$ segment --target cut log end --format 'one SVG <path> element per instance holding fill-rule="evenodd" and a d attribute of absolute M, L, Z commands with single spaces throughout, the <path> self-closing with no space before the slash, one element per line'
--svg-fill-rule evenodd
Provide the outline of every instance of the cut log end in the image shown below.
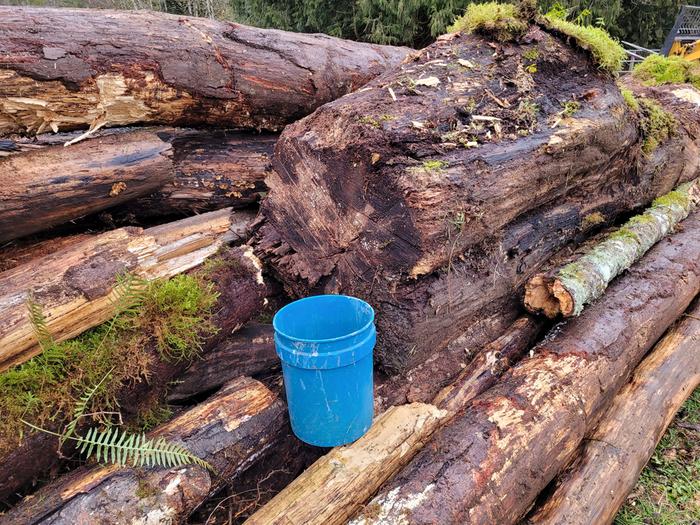
<path fill-rule="evenodd" d="M 574 299 L 571 295 L 563 286 L 558 279 L 550 278 L 543 274 L 538 274 L 529 281 L 525 287 L 525 293 L 524 304 L 528 311 L 537 314 L 543 314 L 549 318 L 553 319 L 560 315 L 567 317 L 573 315 L 575 307 Z"/>

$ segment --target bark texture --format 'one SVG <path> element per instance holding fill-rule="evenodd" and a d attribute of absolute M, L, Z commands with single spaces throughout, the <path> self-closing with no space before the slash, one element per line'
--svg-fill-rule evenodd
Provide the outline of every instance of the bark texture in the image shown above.
<path fill-rule="evenodd" d="M 573 457 L 586 433 L 592 429 L 616 393 L 627 381 L 634 368 L 667 328 L 686 308 L 700 290 L 700 216 L 696 213 L 686 220 L 682 231 L 663 240 L 623 277 L 611 286 L 604 301 L 591 306 L 579 317 L 558 328 L 525 359 L 504 375 L 497 385 L 476 398 L 445 427 L 435 433 L 431 441 L 402 472 L 386 485 L 353 524 L 392 523 L 430 524 L 437 523 L 504 524 L 515 523 L 528 509 L 536 496 Z"/>
<path fill-rule="evenodd" d="M 4 516 L 3 522 L 9 524 L 49 524 L 70 523 L 76 525 L 126 523 L 164 523 L 181 522 L 208 496 L 228 480 L 235 478 L 271 446 L 274 436 L 282 431 L 285 424 L 285 406 L 277 397 L 259 382 L 246 378 L 239 378 L 226 386 L 220 393 L 155 430 L 150 436 L 162 436 L 185 447 L 193 453 L 212 464 L 220 476 L 215 476 L 200 466 L 188 466 L 177 468 L 83 467 L 41 490 L 35 497 L 28 499 Z"/>
<path fill-rule="evenodd" d="M 696 302 L 694 307 L 668 333 L 636 370 L 632 379 L 618 394 L 597 428 L 586 440 L 579 457 L 571 468 L 559 476 L 557 488 L 526 522 L 530 524 L 603 525 L 612 523 L 617 512 L 633 489 L 641 472 L 676 413 L 700 382 L 700 303 Z"/>
<path fill-rule="evenodd" d="M 214 334 L 209 334 L 203 339 L 201 353 L 206 360 L 211 349 L 217 348 L 228 335 L 250 320 L 262 310 L 267 293 L 267 287 L 259 279 L 259 269 L 243 247 L 220 252 L 216 269 L 206 272 L 206 279 L 214 284 L 215 290 L 219 295 L 213 309 L 212 323 L 219 330 Z M 75 451 L 68 446 L 62 449 L 62 454 L 58 454 L 55 439 L 42 433 L 26 433 L 21 438 L 5 433 L 0 438 L 0 472 L 6 473 L 0 480 L 0 500 L 4 500 L 30 486 L 32 481 L 43 477 L 64 463 L 63 459 Z M 159 405 L 171 384 L 182 374 L 189 364 L 188 360 L 171 360 L 164 358 L 152 343 L 146 347 L 142 357 L 148 364 L 145 373 L 123 384 L 116 397 L 123 420 L 127 423 L 136 419 L 142 411 Z M 67 414 L 58 414 L 52 419 L 44 423 L 44 427 L 58 432 L 66 422 Z"/>
<path fill-rule="evenodd" d="M 179 379 L 168 394 L 168 400 L 173 401 L 179 401 L 217 389 L 232 379 L 239 376 L 252 376 L 269 372 L 279 366 L 280 362 L 275 350 L 274 341 L 274 331 L 271 325 L 251 322 L 221 343 L 217 347 L 194 362 Z"/>
<path fill-rule="evenodd" d="M 237 239 L 246 225 L 240 222 L 237 215 L 229 209 L 225 209 L 146 229 L 128 227 L 107 232 L 76 243 L 0 274 L 0 316 L 3 320 L 0 330 L 0 371 L 29 359 L 40 351 L 28 314 L 27 302 L 30 298 L 42 306 L 50 333 L 58 340 L 68 339 L 111 318 L 113 307 L 110 299 L 116 276 L 126 271 L 149 279 L 172 276 L 199 265 L 227 242 Z M 246 252 L 246 256 L 259 265 L 258 261 L 252 253 Z M 260 272 L 256 278 L 263 280 Z"/>
<path fill-rule="evenodd" d="M 354 90 L 403 59 L 409 49 L 345 41 L 324 35 L 309 35 L 249 27 L 233 23 L 152 12 L 132 12 L 82 9 L 50 9 L 2 6 L 0 39 L 0 135 L 101 127 L 148 123 L 184 125 L 211 125 L 276 130 L 310 113 L 319 106 Z"/>
<path fill-rule="evenodd" d="M 561 315 L 565 317 L 580 315 L 585 305 L 594 301 L 602 295 L 610 282 L 642 257 L 650 248 L 671 231 L 700 203 L 700 182 L 697 180 L 681 185 L 673 191 L 655 200 L 651 207 L 642 214 L 634 217 L 580 258 L 548 274 L 538 274 L 527 283 L 525 289 L 525 306 L 532 312 L 541 312 L 551 318 Z"/>
<path fill-rule="evenodd" d="M 641 137 L 636 114 L 626 106 L 614 82 L 597 70 L 585 54 L 567 47 L 557 38 L 533 27 L 519 44 L 495 44 L 475 36 L 454 35 L 443 38 L 398 68 L 350 95 L 326 105 L 312 115 L 286 128 L 276 147 L 275 173 L 267 179 L 271 191 L 261 208 L 265 222 L 257 233 L 258 251 L 293 295 L 341 292 L 359 296 L 378 308 L 378 363 L 389 372 L 406 371 L 445 346 L 457 336 L 474 326 L 474 348 L 494 339 L 519 315 L 519 288 L 558 250 L 601 225 L 697 176 L 680 162 L 639 166 Z M 682 157 L 698 136 L 686 134 L 684 140 L 664 148 L 664 158 Z M 562 104 L 576 99 L 581 110 L 563 119 Z M 533 55 L 539 56 L 534 75 L 524 69 Z M 532 119 L 521 120 L 531 103 L 539 106 Z"/>
<path fill-rule="evenodd" d="M 155 129 L 104 132 L 97 137 L 65 147 L 60 143 L 69 140 L 70 134 L 37 138 L 31 141 L 19 139 L 13 143 L 17 152 L 0 159 L 0 200 L 0 242 L 44 230 L 91 213 L 128 203 L 115 212 L 132 220 L 160 216 L 190 215 L 228 207 L 241 208 L 255 202 L 266 189 L 263 180 L 270 171 L 270 158 L 277 135 L 258 135 L 247 133 L 154 128 Z"/>

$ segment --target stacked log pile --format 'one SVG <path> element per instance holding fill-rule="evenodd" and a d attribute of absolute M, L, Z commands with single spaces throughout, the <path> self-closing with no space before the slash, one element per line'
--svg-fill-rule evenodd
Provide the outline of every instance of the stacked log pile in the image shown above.
<path fill-rule="evenodd" d="M 140 373 L 119 383 L 112 396 L 125 425 L 137 424 L 144 408 L 168 401 L 177 415 L 148 434 L 176 442 L 213 466 L 216 474 L 197 465 L 174 468 L 74 465 L 79 452 L 46 433 L 24 431 L 11 442 L 0 433 L 0 493 L 9 523 L 185 522 L 216 497 L 235 502 L 240 494 L 256 492 L 254 504 L 229 512 L 252 523 L 385 524 L 458 523 L 602 523 L 610 521 L 679 404 L 697 384 L 697 303 L 645 360 L 645 355 L 700 293 L 700 214 L 697 210 L 700 169 L 700 93 L 687 86 L 646 86 L 629 79 L 620 82 L 598 66 L 587 51 L 542 21 L 530 20 L 516 39 L 497 40 L 490 34 L 452 33 L 420 51 L 246 27 L 238 24 L 153 13 L 0 7 L 0 317 L 0 386 L 47 353 L 46 335 L 57 345 L 116 322 L 114 305 L 124 275 L 146 284 L 186 275 L 204 284 L 214 298 L 194 355 L 171 361 L 158 345 L 159 332 L 144 339 Z M 289 430 L 269 315 L 280 303 L 315 293 L 346 293 L 366 299 L 377 311 L 376 422 L 358 442 L 332 451 L 300 473 L 325 451 L 302 445 Z M 631 248 L 624 275 L 602 271 L 607 290 L 595 289 L 564 323 L 554 325 L 522 296 L 539 282 L 554 290 L 558 267 L 598 234 L 650 204 L 669 212 L 668 194 L 675 188 L 688 197 L 661 227 L 629 230 L 644 249 Z M 651 135 L 650 106 L 664 115 L 665 134 Z M 42 422 L 46 430 L 59 433 L 69 417 L 57 408 L 57 417 Z M 56 477 L 59 468 L 72 470 L 32 494 L 35 480 Z M 637 405 L 659 404 L 658 413 L 642 419 Z M 619 482 L 624 490 L 609 499 L 609 488 Z"/>

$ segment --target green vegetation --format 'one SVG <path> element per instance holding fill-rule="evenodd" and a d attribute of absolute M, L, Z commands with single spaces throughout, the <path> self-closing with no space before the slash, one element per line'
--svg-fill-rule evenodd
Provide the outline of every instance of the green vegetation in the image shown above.
<path fill-rule="evenodd" d="M 376 118 L 369 116 L 362 116 L 358 118 L 358 122 L 365 124 L 378 129 L 380 128 L 382 123 L 387 121 L 394 120 L 396 117 L 392 115 L 385 114 Z"/>
<path fill-rule="evenodd" d="M 550 14 L 545 17 L 551 27 L 556 30 L 574 39 L 580 47 L 589 51 L 592 55 L 599 67 L 612 73 L 619 71 L 626 56 L 625 52 L 621 45 L 616 41 L 603 29 L 599 27 L 580 25 L 566 20 Z"/>
<path fill-rule="evenodd" d="M 427 171 L 440 172 L 444 169 L 448 167 L 448 163 L 444 161 L 440 160 L 427 160 L 422 163 L 422 170 Z"/>
<path fill-rule="evenodd" d="M 652 55 L 647 58 L 635 68 L 633 75 L 648 85 L 659 85 L 673 83 L 690 83 L 700 89 L 700 66 L 698 63 L 685 60 L 680 57 L 666 57 L 659 55 Z"/>
<path fill-rule="evenodd" d="M 642 114 L 640 123 L 643 139 L 642 150 L 646 155 L 650 154 L 663 142 L 674 135 L 678 124 L 674 116 L 665 111 L 660 105 L 653 101 L 645 98 L 638 99 Z"/>
<path fill-rule="evenodd" d="M 635 112 L 639 112 L 641 108 L 637 99 L 632 91 L 624 88 L 621 88 L 620 90 L 624 100 L 627 105 L 631 110 Z"/>
<path fill-rule="evenodd" d="M 567 101 L 562 103 L 563 109 L 561 113 L 563 117 L 568 118 L 572 117 L 576 113 L 581 109 L 581 104 L 577 101 Z"/>
<path fill-rule="evenodd" d="M 700 389 L 697 389 L 686 402 L 660 442 L 650 461 L 642 473 L 637 485 L 626 503 L 616 517 L 615 525 L 674 525 L 700 523 L 700 443 Z"/>
<path fill-rule="evenodd" d="M 20 420 L 25 420 L 37 426 L 46 426 L 49 421 L 60 424 L 61 415 L 74 414 L 82 410 L 93 415 L 92 420 L 108 423 L 118 407 L 117 396 L 125 382 L 145 379 L 154 356 L 147 348 L 156 348 L 162 358 L 169 361 L 187 360 L 193 358 L 201 348 L 202 339 L 216 330 L 209 320 L 217 297 L 212 284 L 195 275 L 179 275 L 171 279 L 146 282 L 132 276 L 121 277 L 115 287 L 114 316 L 111 320 L 72 339 L 56 343 L 48 332 L 41 308 L 35 303 L 29 302 L 30 314 L 43 352 L 23 364 L 0 373 L 0 452 L 14 448 L 27 428 Z M 86 392 L 90 393 L 87 400 L 83 400 Z"/>
<path fill-rule="evenodd" d="M 528 29 L 528 23 L 520 18 L 520 13 L 515 5 L 495 2 L 489 2 L 481 4 L 470 4 L 463 16 L 457 19 L 449 29 L 451 32 L 462 31 L 468 33 L 476 33 L 494 36 L 497 40 L 502 41 L 512 40 L 523 34 Z"/>
<path fill-rule="evenodd" d="M 530 129 L 536 124 L 538 114 L 540 109 L 538 105 L 530 99 L 525 98 L 520 100 L 516 111 L 518 123 Z"/>

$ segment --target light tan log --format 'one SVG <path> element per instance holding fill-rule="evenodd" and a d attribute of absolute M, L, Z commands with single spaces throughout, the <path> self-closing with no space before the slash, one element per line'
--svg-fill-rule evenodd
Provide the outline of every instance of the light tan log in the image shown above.
<path fill-rule="evenodd" d="M 242 377 L 231 382 L 215 396 L 179 416 L 150 433 L 150 437 L 162 436 L 184 447 L 213 466 L 217 472 L 216 476 L 200 466 L 193 465 L 176 468 L 139 468 L 110 466 L 81 468 L 50 484 L 5 515 L 2 520 L 6 525 L 53 524 L 89 525 L 181 523 L 193 509 L 214 493 L 226 482 L 238 476 L 272 447 L 277 436 L 285 430 L 285 404 L 262 384 L 249 378 Z"/>
<path fill-rule="evenodd" d="M 410 460 L 423 445 L 435 428 L 448 416 L 448 412 L 441 410 L 430 404 L 414 403 L 390 408 L 377 419 L 367 434 L 352 444 L 337 448 L 316 462 L 284 490 L 246 521 L 246 525 L 287 525 L 291 524 L 320 525 L 332 525 L 345 523 L 379 487 L 387 479 Z"/>
<path fill-rule="evenodd" d="M 536 511 L 527 523 L 542 525 L 602 525 L 612 523 L 617 512 L 633 489 L 640 473 L 678 410 L 687 398 L 700 383 L 700 301 L 696 303 L 667 334 L 638 368 L 629 384 L 622 389 L 595 431 L 588 438 L 578 459 L 573 466 L 559 477 L 557 488 Z"/>
<path fill-rule="evenodd" d="M 53 253 L 31 261 L 0 274 L 0 371 L 26 360 L 40 352 L 28 314 L 27 304 L 30 300 L 42 306 L 49 330 L 57 340 L 65 340 L 105 321 L 114 313 L 110 298 L 116 277 L 126 271 L 150 279 L 173 276 L 200 264 L 227 242 L 239 238 L 252 215 L 225 209 L 146 229 L 127 227 L 107 232 L 68 246 Z"/>

